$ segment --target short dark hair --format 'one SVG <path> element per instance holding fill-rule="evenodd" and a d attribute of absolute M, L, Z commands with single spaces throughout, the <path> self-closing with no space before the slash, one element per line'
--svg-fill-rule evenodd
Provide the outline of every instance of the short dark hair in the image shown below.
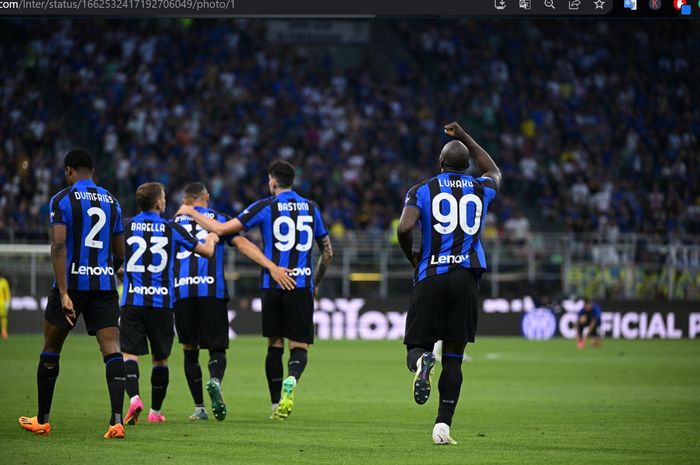
<path fill-rule="evenodd" d="M 268 172 L 271 177 L 276 180 L 279 186 L 284 189 L 292 187 L 294 182 L 295 174 L 294 166 L 289 162 L 282 160 L 277 160 L 270 163 Z"/>
<path fill-rule="evenodd" d="M 184 196 L 187 198 L 197 198 L 201 196 L 207 192 L 207 188 L 203 183 L 199 182 L 194 182 L 187 184 L 184 188 Z"/>
<path fill-rule="evenodd" d="M 141 211 L 148 211 L 153 210 L 162 193 L 164 192 L 164 185 L 157 182 L 148 182 L 139 186 L 136 192 L 136 201 L 138 206 Z"/>
<path fill-rule="evenodd" d="M 91 170 L 94 169 L 94 166 L 92 154 L 87 150 L 83 148 L 72 148 L 66 155 L 64 159 L 64 167 L 66 168 L 70 167 L 75 169 L 78 168 L 86 168 Z"/>

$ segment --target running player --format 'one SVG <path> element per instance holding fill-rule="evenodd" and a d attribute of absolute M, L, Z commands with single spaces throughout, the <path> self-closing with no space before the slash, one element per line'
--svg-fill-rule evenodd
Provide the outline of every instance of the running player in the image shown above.
<path fill-rule="evenodd" d="M 599 305 L 593 302 L 589 297 L 584 300 L 584 305 L 577 315 L 578 319 L 576 324 L 577 340 L 577 348 L 581 349 L 585 348 L 586 339 L 591 338 L 591 347 L 598 347 L 601 340 L 599 330 L 601 326 L 602 311 Z M 587 332 L 584 339 L 584 328 L 587 328 Z"/>
<path fill-rule="evenodd" d="M 173 266 L 175 255 L 180 247 L 207 257 L 213 257 L 218 237 L 214 234 L 206 235 L 204 245 L 187 232 L 184 228 L 161 217 L 166 205 L 165 191 L 162 183 L 144 183 L 136 190 L 136 200 L 140 213 L 125 222 L 126 244 L 124 287 L 121 304 L 122 310 L 120 323 L 121 343 L 124 354 L 126 373 L 125 389 L 130 398 L 130 406 L 124 421 L 128 424 L 136 424 L 143 407 L 139 392 L 139 374 L 138 357 L 149 353 L 149 342 L 152 355 L 152 369 L 151 378 L 152 392 L 151 407 L 147 420 L 151 423 L 162 423 L 167 420 L 160 412 L 169 384 L 169 369 L 167 363 L 174 337 L 173 320 Z"/>
<path fill-rule="evenodd" d="M 69 151 L 64 160 L 66 181 L 70 186 L 55 195 L 50 201 L 51 255 L 55 279 L 46 307 L 44 327 L 44 344 L 37 371 L 38 399 L 38 413 L 36 417 L 19 417 L 19 423 L 23 428 L 38 435 L 48 435 L 51 430 L 49 417 L 55 384 L 59 373 L 59 360 L 64 341 L 75 325 L 79 316 L 83 315 L 88 333 L 96 337 L 104 359 L 111 409 L 110 426 L 104 438 L 125 438 L 122 417 L 124 390 L 124 363 L 120 347 L 118 325 L 119 307 L 114 276 L 125 256 L 120 204 L 108 191 L 96 185 L 92 180 L 94 172 L 92 155 L 84 149 L 77 148 Z"/>
<path fill-rule="evenodd" d="M 456 122 L 444 126 L 445 133 L 456 139 L 446 144 L 440 154 L 440 174 L 412 187 L 407 194 L 397 233 L 402 250 L 414 269 L 414 287 L 407 317 L 404 343 L 407 347 L 407 362 L 409 370 L 415 373 L 413 392 L 416 403 L 423 404 L 428 400 L 435 361 L 432 351 L 436 341 L 443 340 L 442 369 L 439 384 L 440 402 L 432 436 L 435 444 L 456 444 L 450 436 L 450 427 L 459 396 L 462 382 L 461 366 L 466 343 L 474 342 L 478 312 L 478 281 L 486 266 L 485 256 L 480 240 L 480 233 L 489 203 L 494 199 L 501 181 L 501 173 L 489 155 Z M 419 220 L 422 234 L 420 252 L 414 252 L 412 230 Z M 482 175 L 477 178 L 465 174 L 468 167 L 470 154 Z"/>
<path fill-rule="evenodd" d="M 176 254 L 174 290 L 175 294 L 175 322 L 179 340 L 183 344 L 185 376 L 195 404 L 195 412 L 188 418 L 192 421 L 207 420 L 208 416 L 203 401 L 202 372 L 199 362 L 199 348 L 209 350 L 209 361 L 208 366 L 210 378 L 206 386 L 212 402 L 212 409 L 217 420 L 222 421 L 227 413 L 221 390 L 221 385 L 227 364 L 226 351 L 229 347 L 228 294 L 224 276 L 224 243 L 235 246 L 246 256 L 266 269 L 281 287 L 288 290 L 294 289 L 295 280 L 286 274 L 292 270 L 277 266 L 264 256 L 258 247 L 242 236 L 236 234 L 225 238 L 217 245 L 214 257 L 210 259 L 195 255 L 183 248 Z M 195 181 L 184 188 L 184 204 L 194 207 L 199 213 L 221 222 L 229 221 L 230 217 L 208 208 L 209 194 L 204 184 Z M 202 239 L 207 233 L 188 216 L 180 215 L 173 220 L 195 236 Z"/>
<path fill-rule="evenodd" d="M 268 337 L 268 349 L 265 366 L 272 406 L 272 419 L 286 419 L 292 411 L 296 386 L 306 366 L 308 349 L 314 338 L 313 310 L 315 293 L 332 259 L 332 246 L 319 209 L 316 204 L 293 191 L 294 167 L 286 161 L 278 160 L 270 164 L 268 185 L 272 196 L 256 202 L 245 209 L 237 218 L 221 223 L 203 215 L 190 206 L 182 206 L 178 213 L 188 215 L 206 229 L 220 235 L 232 234 L 258 226 L 262 233 L 265 255 L 273 262 L 292 269 L 291 275 L 296 279 L 296 290 L 285 290 L 273 282 L 268 271 L 263 269 L 261 279 L 263 336 Z M 283 358 L 284 338 L 289 340 L 288 376 L 283 382 Z M 315 239 L 322 252 L 315 273 L 312 268 L 312 247 Z"/>

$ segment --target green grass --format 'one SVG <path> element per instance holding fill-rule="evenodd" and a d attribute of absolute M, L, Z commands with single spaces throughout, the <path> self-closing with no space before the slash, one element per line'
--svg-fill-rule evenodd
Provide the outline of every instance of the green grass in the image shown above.
<path fill-rule="evenodd" d="M 457 447 L 433 446 L 430 435 L 437 407 L 437 390 L 425 406 L 414 405 L 411 392 L 412 375 L 404 368 L 404 347 L 398 342 L 318 342 L 311 351 L 308 366 L 297 391 L 295 411 L 285 423 L 268 422 L 269 402 L 263 364 L 265 353 L 263 338 L 241 338 L 232 342 L 224 389 L 230 413 L 225 422 L 188 423 L 193 406 L 184 379 L 181 354 L 177 346 L 171 361 L 171 382 L 165 404 L 166 424 L 128 427 L 126 441 L 105 441 L 101 437 L 107 426 L 108 401 L 101 358 L 94 338 L 72 335 L 65 345 L 52 413 L 52 436 L 36 437 L 19 429 L 16 417 L 36 414 L 35 370 L 41 338 L 18 335 L 0 343 L 0 456 L 5 464 L 182 464 L 361 463 L 366 464 L 571 463 L 700 463 L 700 341 L 604 341 L 602 348 L 577 351 L 571 341 L 528 342 L 517 338 L 482 338 L 467 350 L 474 362 L 464 364 L 464 384 L 452 431 Z M 143 400 L 150 399 L 150 362 L 141 362 Z M 205 353 L 200 359 L 206 372 Z"/>

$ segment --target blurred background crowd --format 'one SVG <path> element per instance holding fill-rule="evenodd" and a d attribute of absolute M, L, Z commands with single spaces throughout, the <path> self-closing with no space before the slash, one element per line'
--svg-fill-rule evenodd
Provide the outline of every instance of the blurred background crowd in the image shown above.
<path fill-rule="evenodd" d="M 444 123 L 457 119 L 492 155 L 504 173 L 503 189 L 488 218 L 487 235 L 523 241 L 531 231 L 599 232 L 611 238 L 623 232 L 673 236 L 700 234 L 700 31 L 689 22 L 660 22 L 646 29 L 633 22 L 441 20 L 374 21 L 369 24 L 372 40 L 364 45 L 286 43 L 270 38 L 268 21 L 110 20 L 1 20 L 0 33 L 0 235 L 18 240 L 46 239 L 49 197 L 64 187 L 62 156 L 75 144 L 90 149 L 98 158 L 97 180 L 119 198 L 126 216 L 135 212 L 133 193 L 140 182 L 160 181 L 168 187 L 170 213 L 176 209 L 184 183 L 195 180 L 207 183 L 214 207 L 232 215 L 267 193 L 266 165 L 275 158 L 284 158 L 297 165 L 297 190 L 319 202 L 329 227 L 337 237 L 355 229 L 385 234 L 401 211 L 404 194 L 412 185 L 436 173 Z"/>

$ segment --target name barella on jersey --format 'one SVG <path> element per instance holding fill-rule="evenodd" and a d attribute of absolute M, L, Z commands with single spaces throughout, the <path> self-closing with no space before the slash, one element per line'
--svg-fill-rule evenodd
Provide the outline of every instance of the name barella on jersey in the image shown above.
<path fill-rule="evenodd" d="M 118 201 L 106 190 L 96 185 L 90 180 L 81 180 L 58 193 L 50 199 L 50 226 L 63 224 L 67 227 L 66 244 L 67 257 L 66 266 L 67 288 L 72 290 L 95 291 L 107 291 L 116 290 L 112 243 L 113 236 L 123 234 L 121 211 Z M 57 287 L 54 279 L 53 287 Z"/>
<path fill-rule="evenodd" d="M 414 282 L 416 283 L 429 276 L 447 273 L 456 267 L 486 270 L 486 259 L 480 239 L 480 234 L 489 204 L 496 196 L 496 184 L 488 177 L 475 178 L 457 173 L 443 173 L 411 188 L 406 196 L 405 205 L 418 208 L 421 213 L 421 230 L 422 236 L 420 254 L 420 261 L 415 271 Z"/>
<path fill-rule="evenodd" d="M 143 212 L 125 222 L 125 239 L 126 243 L 125 258 L 124 288 L 121 305 L 137 306 L 161 308 L 172 308 L 174 302 L 173 295 L 173 260 L 177 252 L 181 247 L 188 251 L 192 251 L 198 244 L 197 239 L 192 236 L 181 226 L 165 219 L 155 212 Z"/>
<path fill-rule="evenodd" d="M 222 238 L 215 248 L 215 255 L 210 259 L 198 255 L 183 247 L 179 249 L 175 257 L 174 266 L 174 286 L 175 300 L 196 297 L 211 297 L 228 300 L 229 298 L 224 275 L 224 254 L 225 244 L 230 244 L 234 236 Z M 190 216 L 180 215 L 174 219 L 175 223 L 181 226 L 189 233 L 193 235 L 199 240 L 204 240 L 209 233 L 196 223 Z M 231 219 L 229 216 L 207 208 L 195 207 L 197 211 L 208 217 L 220 222 L 225 222 Z"/>
<path fill-rule="evenodd" d="M 259 226 L 262 234 L 264 254 L 275 264 L 292 269 L 292 275 L 296 280 L 296 288 L 313 288 L 312 248 L 314 240 L 324 237 L 328 234 L 322 219 L 321 211 L 316 204 L 293 191 L 287 191 L 251 204 L 238 217 L 246 230 Z M 261 276 L 261 288 L 281 288 L 274 281 L 267 270 L 263 268 Z"/>

